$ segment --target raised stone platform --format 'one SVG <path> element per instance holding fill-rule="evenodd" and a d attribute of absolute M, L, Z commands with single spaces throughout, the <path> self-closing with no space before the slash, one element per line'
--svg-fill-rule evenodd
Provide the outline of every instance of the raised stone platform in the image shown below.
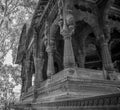
<path fill-rule="evenodd" d="M 26 94 L 23 95 L 23 99 L 20 105 L 22 104 L 26 106 L 27 105 L 35 106 L 36 105 L 40 107 L 41 104 L 49 103 L 53 103 L 65 101 L 78 100 L 83 100 L 83 99 L 96 97 L 103 96 L 103 97 L 107 95 L 120 93 L 120 82 L 118 81 L 111 81 L 105 80 L 104 76 L 102 71 L 92 70 L 88 69 L 74 68 L 68 68 L 70 69 L 66 69 L 54 75 L 49 79 L 40 84 L 38 90 L 37 88 L 37 93 L 38 97 L 34 100 L 34 93 L 33 95 L 34 90 L 30 91 Z M 54 109 L 49 109 L 52 110 Z M 41 108 L 40 110 L 42 110 Z"/>

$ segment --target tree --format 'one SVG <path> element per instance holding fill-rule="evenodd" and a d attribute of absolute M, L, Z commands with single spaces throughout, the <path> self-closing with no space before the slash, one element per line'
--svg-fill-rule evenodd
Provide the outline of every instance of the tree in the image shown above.
<path fill-rule="evenodd" d="M 10 50 L 12 51 L 13 63 L 15 62 L 15 61 L 17 50 L 18 43 L 22 27 L 25 22 L 30 22 L 31 19 L 37 3 L 39 1 L 37 0 L 0 0 L 0 103 L 2 103 L 6 104 L 11 101 L 15 101 L 14 96 L 13 88 L 17 85 L 21 83 L 20 78 L 20 66 L 6 65 L 4 65 L 4 63 L 5 57 Z"/>

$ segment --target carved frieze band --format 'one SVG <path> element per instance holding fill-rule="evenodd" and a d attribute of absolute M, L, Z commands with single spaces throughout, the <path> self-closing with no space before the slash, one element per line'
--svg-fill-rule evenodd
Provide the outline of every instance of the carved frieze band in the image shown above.
<path fill-rule="evenodd" d="M 62 107 L 71 107 L 69 106 L 76 107 L 81 107 L 85 106 L 88 107 L 92 106 L 97 107 L 95 106 L 100 107 L 110 106 L 108 107 L 113 106 L 120 107 L 120 94 L 115 94 L 113 95 L 101 96 L 90 98 L 83 99 L 79 100 L 71 100 L 56 102 L 44 103 L 40 103 L 39 106 L 44 107 L 56 107 L 54 106 Z"/>

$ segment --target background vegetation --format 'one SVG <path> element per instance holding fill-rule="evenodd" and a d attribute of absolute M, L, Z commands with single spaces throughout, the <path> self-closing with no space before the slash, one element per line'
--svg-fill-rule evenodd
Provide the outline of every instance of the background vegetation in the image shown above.
<path fill-rule="evenodd" d="M 7 105 L 11 102 L 17 101 L 16 100 L 15 92 L 13 91 L 14 87 L 21 83 L 20 76 L 20 66 L 16 65 L 14 65 L 15 60 L 17 52 L 18 43 L 22 27 L 25 22 L 30 22 L 31 19 L 37 3 L 39 1 L 37 0 L 0 0 L 0 106 L 3 105 Z M 9 64 L 4 64 L 5 59 L 6 55 L 11 51 L 12 51 L 12 57 L 13 61 L 11 62 L 14 64 L 8 65 Z"/>

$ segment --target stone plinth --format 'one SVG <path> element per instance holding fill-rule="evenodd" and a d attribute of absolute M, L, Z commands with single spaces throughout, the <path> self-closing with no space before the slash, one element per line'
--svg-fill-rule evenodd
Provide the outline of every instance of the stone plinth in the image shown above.
<path fill-rule="evenodd" d="M 92 98 L 97 97 L 101 97 L 104 98 L 104 96 L 114 94 L 118 94 L 120 91 L 120 82 L 118 81 L 109 81 L 104 79 L 104 76 L 102 71 L 92 70 L 88 69 L 74 68 L 68 68 L 70 69 L 66 69 L 54 75 L 49 79 L 40 84 L 38 89 L 37 90 L 37 94 L 38 96 L 34 102 L 32 101 L 33 99 L 33 92 L 26 94 L 23 99 L 21 103 L 21 104 L 26 105 L 26 106 L 31 105 L 31 107 L 36 109 L 39 110 L 44 110 L 44 109 L 40 109 L 41 107 L 41 106 L 45 105 L 44 106 L 43 108 L 48 108 L 48 110 L 57 110 L 55 104 L 58 102 L 63 104 L 64 106 L 64 102 L 69 101 L 72 105 L 72 101 L 71 103 L 72 99 L 75 105 L 75 100 L 83 100 L 88 99 L 92 100 Z M 50 104 L 53 104 L 54 106 L 52 109 L 47 106 Z M 100 98 L 96 99 L 98 100 Z M 49 104 L 47 105 L 44 104 Z M 80 104 L 79 107 L 81 106 Z M 62 110 L 64 109 L 59 109 Z M 75 110 L 77 110 L 76 108 Z"/>

